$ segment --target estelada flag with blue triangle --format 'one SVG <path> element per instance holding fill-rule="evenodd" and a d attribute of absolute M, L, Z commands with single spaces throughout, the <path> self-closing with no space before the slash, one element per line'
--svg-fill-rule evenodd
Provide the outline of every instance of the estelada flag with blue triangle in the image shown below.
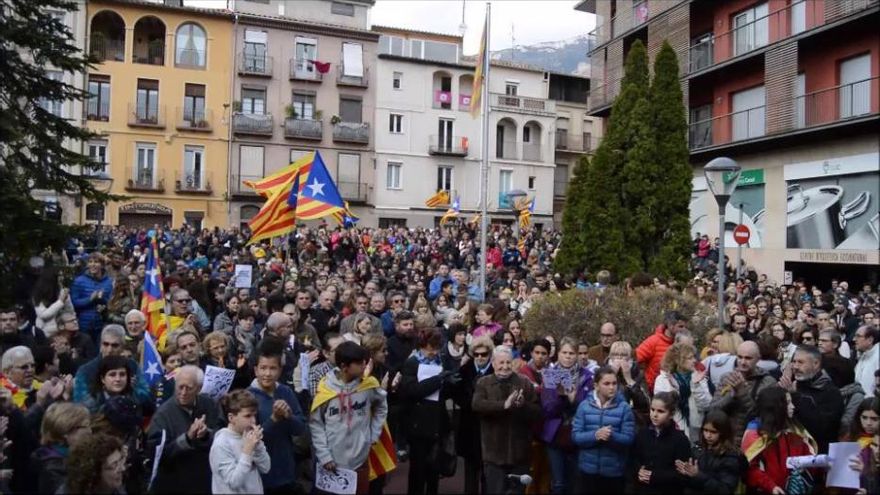
<path fill-rule="evenodd" d="M 165 306 L 165 301 L 162 280 L 161 270 L 158 260 L 158 244 L 155 236 L 151 236 L 149 242 L 146 255 L 145 274 L 141 304 L 141 312 L 146 316 L 146 329 L 159 343 L 159 350 L 164 349 L 165 335 L 168 326 L 164 312 Z"/>
<path fill-rule="evenodd" d="M 457 194 L 450 207 L 440 220 L 440 225 L 444 225 L 448 221 L 453 218 L 459 217 L 460 209 L 460 198 Z"/>
<path fill-rule="evenodd" d="M 162 364 L 161 357 L 154 341 L 149 332 L 145 332 L 144 339 L 143 352 L 141 358 L 142 372 L 149 387 L 152 388 L 161 382 L 165 373 Z"/>
<path fill-rule="evenodd" d="M 328 216 L 345 209 L 345 204 L 319 152 L 315 151 L 311 165 L 308 169 L 308 174 L 305 179 L 301 181 L 296 206 L 296 218 L 303 220 L 317 219 Z M 300 174 L 304 174 L 305 170 L 301 169 Z"/>
<path fill-rule="evenodd" d="M 351 228 L 359 222 L 359 217 L 355 216 L 351 210 L 348 201 L 345 201 L 344 205 L 345 207 L 343 211 L 337 212 L 331 215 L 337 223 L 344 228 Z"/>

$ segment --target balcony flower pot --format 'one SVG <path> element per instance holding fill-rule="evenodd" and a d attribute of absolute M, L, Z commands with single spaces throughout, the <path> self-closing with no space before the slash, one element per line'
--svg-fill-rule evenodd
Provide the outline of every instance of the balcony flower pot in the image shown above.
<path fill-rule="evenodd" d="M 330 122 L 333 125 L 335 125 L 341 122 L 343 120 L 337 115 L 335 115 L 331 117 Z"/>

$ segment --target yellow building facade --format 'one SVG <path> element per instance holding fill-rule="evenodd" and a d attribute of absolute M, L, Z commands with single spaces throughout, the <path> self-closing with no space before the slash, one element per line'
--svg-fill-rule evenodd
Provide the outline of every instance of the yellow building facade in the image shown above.
<path fill-rule="evenodd" d="M 229 144 L 230 87 L 232 79 L 232 18 L 226 12 L 117 0 L 100 0 L 87 2 L 87 52 L 100 61 L 86 76 L 86 89 L 91 95 L 85 106 L 85 126 L 101 135 L 86 144 L 85 151 L 97 161 L 104 163 L 103 171 L 94 172 L 99 188 L 126 196 L 127 200 L 108 204 L 105 208 L 92 204 L 83 205 L 85 220 L 136 227 L 151 227 L 156 224 L 179 228 L 185 223 L 198 228 L 224 227 L 228 224 L 227 179 Z"/>

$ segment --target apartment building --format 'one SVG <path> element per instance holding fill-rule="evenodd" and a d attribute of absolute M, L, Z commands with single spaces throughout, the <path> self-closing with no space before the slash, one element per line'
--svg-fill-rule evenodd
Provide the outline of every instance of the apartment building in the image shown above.
<path fill-rule="evenodd" d="M 307 0 L 294 2 L 261 0 L 239 0 L 234 3 L 233 77 L 232 140 L 229 170 L 229 223 L 236 226 L 245 225 L 259 210 L 262 200 L 243 182 L 264 177 L 284 167 L 304 154 L 318 150 L 344 198 L 359 217 L 368 219 L 373 195 L 374 125 L 376 72 L 374 63 L 379 35 L 367 29 L 367 15 L 374 1 L 341 1 Z"/>
<path fill-rule="evenodd" d="M 470 114 L 475 59 L 461 54 L 461 37 L 397 28 L 374 26 L 373 30 L 380 34 L 377 72 L 375 216 L 378 225 L 436 226 L 447 208 L 425 208 L 424 201 L 439 189 L 446 189 L 459 198 L 463 218 L 470 218 L 480 207 L 481 123 Z M 556 109 L 554 101 L 548 98 L 548 74 L 534 67 L 501 61 L 493 61 L 489 81 L 489 175 L 488 208 L 491 221 L 510 224 L 516 217 L 508 193 L 517 189 L 537 199 L 533 222 L 547 226 L 552 225 Z"/>
<path fill-rule="evenodd" d="M 781 283 L 800 278 L 824 285 L 832 278 L 847 279 L 853 288 L 862 282 L 878 283 L 878 248 L 880 244 L 880 165 L 878 134 L 880 82 L 880 3 L 876 0 L 736 0 L 709 2 L 668 0 L 584 0 L 575 9 L 597 14 L 594 49 L 590 52 L 593 85 L 588 101 L 590 115 L 607 117 L 620 87 L 626 53 L 636 38 L 645 42 L 652 60 L 665 38 L 677 52 L 688 114 L 690 156 L 695 176 L 691 207 L 692 231 L 717 235 L 717 208 L 702 176 L 702 167 L 713 158 L 726 155 L 738 161 L 743 168 L 738 188 L 726 211 L 726 246 L 734 246 L 732 230 L 739 222 L 749 227 L 752 236 L 743 252 L 744 262 Z M 726 251 L 731 260 L 735 259 L 735 247 Z"/>
<path fill-rule="evenodd" d="M 230 93 L 232 26 L 230 15 L 221 11 L 124 0 L 90 0 L 86 7 L 88 26 L 88 53 L 99 60 L 95 68 L 87 73 L 86 88 L 91 96 L 85 103 L 85 125 L 101 136 L 85 144 L 86 152 L 104 165 L 103 169 L 92 173 L 112 192 L 126 196 L 128 200 L 103 207 L 96 204 L 84 204 L 86 221 L 144 227 L 162 224 L 178 227 L 185 223 L 198 228 L 227 225 L 226 181 Z"/>

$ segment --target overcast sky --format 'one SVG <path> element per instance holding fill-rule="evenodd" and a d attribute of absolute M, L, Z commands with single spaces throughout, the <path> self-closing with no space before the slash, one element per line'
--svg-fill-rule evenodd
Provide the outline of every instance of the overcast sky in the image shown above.
<path fill-rule="evenodd" d="M 576 0 L 493 0 L 490 49 L 494 51 L 511 47 L 513 39 L 517 45 L 529 45 L 541 42 L 565 40 L 588 33 L 595 25 L 595 15 L 573 10 Z M 465 21 L 467 28 L 464 41 L 464 54 L 473 54 L 477 52 L 485 14 L 486 2 L 482 0 L 377 0 L 371 11 L 371 24 L 389 26 L 452 34 L 459 34 L 462 17 L 462 5 L 465 5 Z M 225 8 L 227 0 L 186 0 L 187 5 L 203 7 Z M 291 6 L 296 4 L 294 0 L 286 0 Z"/>

